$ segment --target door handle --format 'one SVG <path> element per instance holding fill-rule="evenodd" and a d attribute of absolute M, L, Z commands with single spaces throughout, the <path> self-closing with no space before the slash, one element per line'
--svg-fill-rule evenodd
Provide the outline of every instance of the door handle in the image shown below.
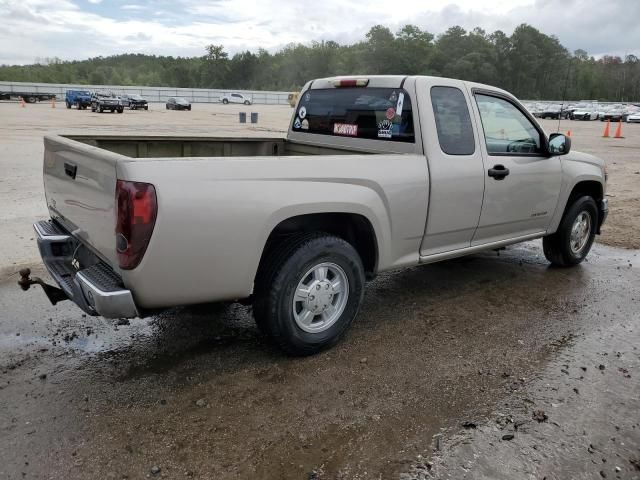
<path fill-rule="evenodd" d="M 77 169 L 77 165 L 65 162 L 64 165 L 65 174 L 73 179 L 77 178 L 76 177 Z"/>
<path fill-rule="evenodd" d="M 507 176 L 508 176 L 510 172 L 509 169 L 500 164 L 498 164 L 488 170 L 488 177 L 492 177 L 496 180 L 502 180 Z"/>

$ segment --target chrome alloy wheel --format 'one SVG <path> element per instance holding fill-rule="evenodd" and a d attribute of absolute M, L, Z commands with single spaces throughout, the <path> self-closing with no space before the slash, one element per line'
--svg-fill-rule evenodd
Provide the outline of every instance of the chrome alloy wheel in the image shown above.
<path fill-rule="evenodd" d="M 292 309 L 295 321 L 299 328 L 308 333 L 320 333 L 330 328 L 341 316 L 347 304 L 349 293 L 349 283 L 345 271 L 335 263 L 326 262 L 317 265 L 308 270 L 302 277 L 294 293 Z"/>
<path fill-rule="evenodd" d="M 586 211 L 582 211 L 576 217 L 572 226 L 570 236 L 570 247 L 573 254 L 579 255 L 585 247 L 588 242 L 591 232 L 591 226 L 592 222 L 591 215 Z"/>

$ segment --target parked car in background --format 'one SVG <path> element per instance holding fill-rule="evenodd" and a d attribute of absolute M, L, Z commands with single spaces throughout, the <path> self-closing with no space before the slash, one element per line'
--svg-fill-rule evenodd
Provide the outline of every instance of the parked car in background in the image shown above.
<path fill-rule="evenodd" d="M 67 90 L 65 94 L 65 103 L 67 108 L 69 109 L 73 106 L 75 106 L 79 109 L 85 109 L 91 106 L 91 100 L 92 96 L 90 91 L 86 90 Z"/>
<path fill-rule="evenodd" d="M 640 123 L 640 110 L 639 110 L 634 113 L 628 114 L 626 118 L 626 121 L 629 123 Z"/>
<path fill-rule="evenodd" d="M 627 105 L 622 116 L 622 121 L 628 122 L 628 117 L 639 112 L 640 112 L 640 107 L 636 105 Z"/>
<path fill-rule="evenodd" d="M 93 92 L 91 99 L 91 112 L 97 112 L 102 113 L 105 111 L 110 111 L 112 114 L 115 110 L 119 113 L 123 113 L 124 108 L 119 98 L 111 93 Z"/>
<path fill-rule="evenodd" d="M 538 114 L 539 118 L 546 119 L 546 118 L 553 119 L 568 118 L 569 112 L 560 104 L 549 104 Z"/>
<path fill-rule="evenodd" d="M 191 103 L 185 99 L 180 97 L 170 97 L 166 103 L 166 110 L 191 110 Z"/>
<path fill-rule="evenodd" d="M 148 101 L 141 96 L 136 94 L 125 94 L 120 97 L 123 106 L 129 108 L 133 110 L 137 109 L 141 109 L 148 110 Z"/>
<path fill-rule="evenodd" d="M 570 118 L 576 120 L 598 120 L 598 108 L 594 105 L 585 105 L 574 109 L 570 117 Z"/>
<path fill-rule="evenodd" d="M 230 94 L 226 94 L 220 97 L 220 101 L 224 104 L 234 103 L 239 104 L 251 105 L 253 100 L 249 97 L 238 93 L 232 93 Z"/>
<path fill-rule="evenodd" d="M 620 104 L 616 104 L 610 106 L 604 111 L 599 112 L 599 119 L 602 121 L 610 120 L 611 121 L 621 121 L 623 116 L 625 112 L 625 106 Z"/>

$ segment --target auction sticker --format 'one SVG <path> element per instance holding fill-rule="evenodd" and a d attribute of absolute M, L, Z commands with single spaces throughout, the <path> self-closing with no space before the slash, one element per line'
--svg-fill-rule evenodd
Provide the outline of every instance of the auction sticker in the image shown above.
<path fill-rule="evenodd" d="M 351 136 L 357 136 L 358 130 L 358 125 L 354 124 L 350 124 L 334 123 L 333 133 L 336 135 Z"/>
<path fill-rule="evenodd" d="M 385 115 L 388 120 L 393 120 L 396 114 L 395 108 L 391 107 L 387 109 Z"/>

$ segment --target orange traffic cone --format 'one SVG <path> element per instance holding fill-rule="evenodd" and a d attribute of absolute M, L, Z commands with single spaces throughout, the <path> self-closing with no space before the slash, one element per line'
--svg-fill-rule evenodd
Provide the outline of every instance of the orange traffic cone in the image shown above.
<path fill-rule="evenodd" d="M 55 110 L 56 106 L 55 101 L 55 97 L 52 98 L 51 108 L 54 108 Z"/>
<path fill-rule="evenodd" d="M 26 104 L 23 97 L 20 97 L 20 99 L 21 107 L 24 108 L 26 107 Z"/>
<path fill-rule="evenodd" d="M 572 131 L 570 130 L 568 130 L 566 135 L 567 137 L 571 137 L 572 135 Z"/>
<path fill-rule="evenodd" d="M 605 138 L 609 138 L 610 134 L 610 120 L 607 120 L 606 126 L 604 131 L 603 136 Z"/>
<path fill-rule="evenodd" d="M 622 120 L 619 120 L 618 123 L 614 137 L 615 138 L 624 138 L 622 135 Z"/>

